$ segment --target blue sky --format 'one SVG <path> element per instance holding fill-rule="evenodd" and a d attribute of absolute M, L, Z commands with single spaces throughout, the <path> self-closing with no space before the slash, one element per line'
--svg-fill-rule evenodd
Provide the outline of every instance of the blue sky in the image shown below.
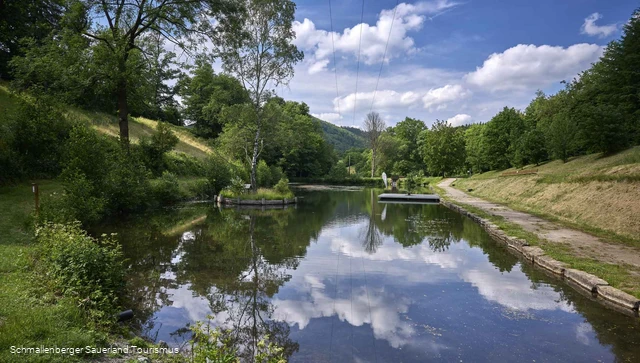
<path fill-rule="evenodd" d="M 600 57 L 603 47 L 610 41 L 620 37 L 622 24 L 628 21 L 638 2 L 625 0 L 568 0 L 510 1 L 488 0 L 456 1 L 445 0 L 400 2 L 394 14 L 395 0 L 366 0 L 363 25 L 360 20 L 362 2 L 358 0 L 332 1 L 333 25 L 337 63 L 333 62 L 328 0 L 298 1 L 294 29 L 297 35 L 296 44 L 305 54 L 305 60 L 296 66 L 296 73 L 289 86 L 279 88 L 278 93 L 287 99 L 307 102 L 314 115 L 339 125 L 361 126 L 366 113 L 373 109 L 383 116 L 388 125 L 393 125 L 407 116 L 418 118 L 430 124 L 437 119 L 449 120 L 456 125 L 488 120 L 505 105 L 524 109 L 538 88 L 548 92 L 558 91 L 561 81 L 571 79 Z M 382 73 L 374 99 L 374 91 L 391 26 L 391 35 Z M 359 43 L 361 47 L 357 91 L 356 95 L 356 70 Z M 338 78 L 338 90 L 336 94 L 335 70 Z"/>

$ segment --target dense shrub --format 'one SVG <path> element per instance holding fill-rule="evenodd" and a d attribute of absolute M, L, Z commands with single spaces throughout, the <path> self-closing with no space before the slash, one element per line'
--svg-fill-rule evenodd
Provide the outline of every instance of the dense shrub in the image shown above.
<path fill-rule="evenodd" d="M 0 127 L 0 168 L 2 172 L 0 176 L 0 183 L 27 177 L 36 178 L 48 178 L 57 176 L 62 168 L 61 158 L 65 141 L 68 137 L 71 129 L 71 123 L 58 111 L 53 102 L 46 98 L 39 98 L 26 100 L 19 98 L 17 110 L 9 116 L 1 114 Z"/>
<path fill-rule="evenodd" d="M 230 183 L 227 189 L 231 192 L 233 196 L 239 196 L 245 193 L 246 192 L 245 183 L 242 179 L 236 176 L 232 178 Z"/>
<path fill-rule="evenodd" d="M 104 216 L 107 202 L 106 198 L 86 176 L 85 174 L 76 169 L 71 169 L 63 175 L 64 197 L 57 207 L 64 211 L 62 216 L 64 221 L 81 220 L 86 224 L 91 224 L 99 221 Z M 51 212 L 55 213 L 55 209 Z"/>
<path fill-rule="evenodd" d="M 22 177 L 22 167 L 20 163 L 19 157 L 15 150 L 12 149 L 13 139 L 9 125 L 3 123 L 2 115 L 0 113 L 0 170 L 3 170 L 0 174 L 0 184 L 3 184 L 17 180 Z"/>
<path fill-rule="evenodd" d="M 166 154 L 174 148 L 178 144 L 179 140 L 173 132 L 168 124 L 164 122 L 157 122 L 156 131 L 151 138 L 141 138 L 139 144 L 142 151 L 143 159 L 145 166 L 156 176 L 161 175 L 163 171 L 167 169 Z"/>
<path fill-rule="evenodd" d="M 62 194 L 43 199 L 43 211 L 40 220 L 61 222 L 65 221 L 78 220 L 85 225 L 93 224 L 108 215 L 127 213 L 140 210 L 148 206 L 149 174 L 144 166 L 139 160 L 135 151 L 128 153 L 121 148 L 117 141 L 98 135 L 95 131 L 84 125 L 76 125 L 71 131 L 65 150 L 63 160 L 66 166 L 61 175 L 64 190 Z"/>
<path fill-rule="evenodd" d="M 274 190 L 278 193 L 282 194 L 286 194 L 291 193 L 290 189 L 288 184 L 289 182 L 287 178 L 283 178 L 278 181 L 278 183 L 274 186 Z"/>
<path fill-rule="evenodd" d="M 165 171 L 159 179 L 152 184 L 152 188 L 154 200 L 162 205 L 169 205 L 174 204 L 178 202 L 183 199 L 183 196 L 179 184 L 177 177 L 173 174 L 167 171 Z"/>
<path fill-rule="evenodd" d="M 344 161 L 340 160 L 333 166 L 328 175 L 329 178 L 336 179 L 343 179 L 348 177 L 348 174 L 347 167 L 344 162 Z"/>
<path fill-rule="evenodd" d="M 267 164 L 264 160 L 260 160 L 257 166 L 256 175 L 257 183 L 258 187 L 270 187 L 272 182 L 271 170 Z"/>
<path fill-rule="evenodd" d="M 275 185 L 278 181 L 284 177 L 285 177 L 285 175 L 281 167 L 276 165 L 272 165 L 270 168 L 270 172 L 271 180 L 270 185 Z"/>
<path fill-rule="evenodd" d="M 210 190 L 208 181 L 205 179 L 198 179 L 196 180 L 192 180 L 186 183 L 185 184 L 186 193 L 190 198 L 194 198 L 200 200 L 205 200 L 212 199 L 215 194 L 211 194 L 211 190 Z"/>
<path fill-rule="evenodd" d="M 144 209 L 148 204 L 148 200 L 150 187 L 149 180 L 150 175 L 144 166 L 138 159 L 122 150 L 118 150 L 115 154 L 111 156 L 112 160 L 105 184 L 104 194 L 107 201 L 108 212 L 111 214 L 126 214 Z"/>
<path fill-rule="evenodd" d="M 41 284 L 45 284 L 52 291 L 58 291 L 61 295 L 72 299 L 87 312 L 92 319 L 100 324 L 109 321 L 117 311 L 119 291 L 124 287 L 124 271 L 121 248 L 113 239 L 105 236 L 99 241 L 89 236 L 80 227 L 79 222 L 66 225 L 46 223 L 36 230 L 36 239 L 38 246 L 34 263 L 34 268 Z"/>
<path fill-rule="evenodd" d="M 232 173 L 232 165 L 226 160 L 218 154 L 214 154 L 206 161 L 206 176 L 208 184 L 209 195 L 214 195 L 218 194 L 231 183 Z"/>
<path fill-rule="evenodd" d="M 165 157 L 166 170 L 177 176 L 193 176 L 204 177 L 206 174 L 205 166 L 203 162 L 195 157 L 181 152 L 168 152 Z"/>

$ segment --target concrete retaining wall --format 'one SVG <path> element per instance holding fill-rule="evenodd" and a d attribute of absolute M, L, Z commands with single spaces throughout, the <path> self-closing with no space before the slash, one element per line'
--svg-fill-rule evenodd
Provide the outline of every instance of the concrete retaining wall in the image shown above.
<path fill-rule="evenodd" d="M 244 200 L 237 198 L 226 198 L 222 196 L 216 196 L 213 200 L 220 203 L 230 205 L 248 205 L 259 206 L 264 205 L 268 206 L 271 205 L 275 206 L 280 205 L 296 204 L 298 199 L 296 196 L 292 199 L 276 200 L 265 200 L 264 198 L 260 200 Z"/>
<path fill-rule="evenodd" d="M 451 202 L 441 200 L 441 204 L 470 218 L 482 226 L 493 239 L 508 246 L 510 251 L 522 257 L 527 261 L 544 270 L 567 281 L 571 287 L 593 298 L 607 306 L 631 316 L 639 317 L 640 299 L 633 296 L 611 286 L 604 280 L 595 276 L 582 271 L 569 268 L 566 264 L 555 260 L 545 254 L 541 248 L 529 245 L 526 240 L 509 236 L 490 221 L 480 217 Z"/>

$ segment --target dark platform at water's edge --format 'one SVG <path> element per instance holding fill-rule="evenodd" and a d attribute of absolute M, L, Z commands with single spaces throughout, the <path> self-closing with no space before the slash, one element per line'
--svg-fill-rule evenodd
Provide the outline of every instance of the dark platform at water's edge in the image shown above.
<path fill-rule="evenodd" d="M 440 203 L 440 197 L 435 194 L 413 194 L 409 195 L 405 194 L 383 193 L 378 196 L 379 201 L 382 203 L 388 202 L 411 203 Z"/>

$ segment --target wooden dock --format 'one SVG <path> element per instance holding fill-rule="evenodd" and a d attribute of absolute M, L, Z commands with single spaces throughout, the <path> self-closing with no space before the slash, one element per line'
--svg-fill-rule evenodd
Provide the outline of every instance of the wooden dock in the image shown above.
<path fill-rule="evenodd" d="M 440 203 L 440 197 L 435 194 L 413 194 L 409 195 L 405 194 L 387 193 L 382 194 L 378 195 L 379 202 L 384 203 L 400 203 L 425 204 Z"/>

